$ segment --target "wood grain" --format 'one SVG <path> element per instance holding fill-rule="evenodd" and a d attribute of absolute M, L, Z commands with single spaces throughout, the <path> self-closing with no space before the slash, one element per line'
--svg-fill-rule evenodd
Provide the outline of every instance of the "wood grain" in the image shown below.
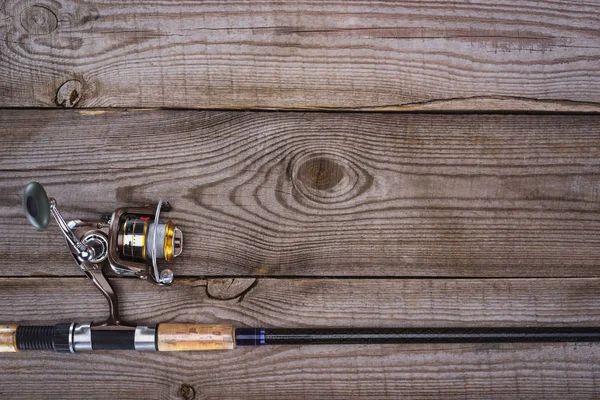
<path fill-rule="evenodd" d="M 174 399 L 193 390 L 197 399 L 328 398 L 396 398 L 408 396 L 418 399 L 434 397 L 455 399 L 474 398 L 594 398 L 599 396 L 598 377 L 600 346 L 596 344 L 524 344 L 323 346 L 270 346 L 262 348 L 242 348 L 225 352 L 179 353 L 97 352 L 90 354 L 17 353 L 1 355 L 0 362 L 3 378 L 0 382 L 0 393 L 6 398 L 72 398 L 141 397 L 156 399 Z M 122 295 L 124 316 L 143 322 L 169 321 L 279 326 L 460 326 L 478 325 L 499 326 L 524 325 L 597 325 L 600 319 L 596 303 L 600 279 L 261 279 L 242 299 L 216 300 L 206 295 L 205 288 L 212 282 L 192 279 L 177 280 L 172 288 L 159 288 L 132 279 L 115 279 L 115 285 Z M 100 294 L 84 278 L 0 278 L 0 300 L 9 301 L 12 307 L 5 308 L 2 317 L 11 322 L 53 322 L 102 318 L 107 310 Z"/>
<path fill-rule="evenodd" d="M 600 286 L 600 278 L 540 279 L 284 279 L 260 278 L 249 291 L 240 292 L 226 300 L 215 298 L 211 293 L 211 287 L 217 280 L 184 278 L 176 279 L 172 287 L 158 287 L 139 280 L 116 278 L 111 280 L 120 298 L 122 319 L 143 324 L 168 323 L 228 324 L 253 327 L 391 327 L 550 326 L 600 326 L 597 296 Z M 0 278 L 0 300 L 12 305 L 3 310 L 0 323 L 45 324 L 74 321 L 103 321 L 109 311 L 104 298 L 87 278 Z"/>
<path fill-rule="evenodd" d="M 55 226 L 41 233 L 28 226 L 21 209 L 22 191 L 28 181 L 37 180 L 44 184 L 67 218 L 97 218 L 118 206 L 147 204 L 161 197 L 170 200 L 175 209 L 170 216 L 185 233 L 183 254 L 174 265 L 176 273 L 192 276 L 238 275 L 329 276 L 528 276 L 598 276 L 600 265 L 600 118 L 582 115 L 466 115 L 145 111 L 6 111 L 0 111 L 0 134 L 4 143 L 0 150 L 0 221 L 6 228 L 0 238 L 3 276 L 79 274 Z"/>
<path fill-rule="evenodd" d="M 135 279 L 113 279 L 124 320 L 147 324 L 157 323 L 281 327 L 600 326 L 597 296 L 600 286 L 600 122 L 598 115 L 519 115 L 161 111 L 157 108 L 313 109 L 363 111 L 523 111 L 600 113 L 600 0 L 502 1 L 226 1 L 0 0 L 0 107 L 89 108 L 77 111 L 0 109 L 0 259 L 0 302 L 4 305 L 0 322 L 30 324 L 101 320 L 108 314 L 105 300 L 72 261 L 54 223 L 45 233 L 33 230 L 22 215 L 20 194 L 28 181 L 41 181 L 67 218 L 96 218 L 120 206 L 144 205 L 164 197 L 175 207 L 169 215 L 185 234 L 184 254 L 173 266 L 178 277 L 172 287 L 160 288 Z M 274 346 L 199 353 L 96 352 L 92 354 L 7 353 L 0 356 L 0 398 L 313 399 L 397 398 L 428 399 L 599 398 L 600 344 L 433 344 L 353 346 Z"/>
<path fill-rule="evenodd" d="M 394 399 L 408 397 L 412 399 L 479 399 L 483 397 L 497 399 L 568 399 L 597 398 L 600 394 L 597 381 L 600 347 L 592 344 L 557 344 L 535 345 L 516 344 L 495 346 L 473 345 L 420 345 L 306 346 L 247 348 L 219 352 L 173 353 L 97 352 L 77 355 L 48 353 L 4 353 L 0 360 L 4 378 L 0 383 L 0 392 L 6 398 L 78 398 L 213 399 L 263 399 L 267 398 L 332 399 Z M 195 396 L 179 395 L 193 390 Z"/>
<path fill-rule="evenodd" d="M 600 2 L 593 0 L 520 1 L 464 0 L 443 1 L 421 0 L 411 2 L 391 1 L 237 1 L 181 2 L 93 0 L 83 2 L 71 0 L 6 0 L 0 8 L 0 107 L 20 107 L 24 106 L 228 108 L 302 108 L 404 110 L 489 110 L 600 111 Z"/>

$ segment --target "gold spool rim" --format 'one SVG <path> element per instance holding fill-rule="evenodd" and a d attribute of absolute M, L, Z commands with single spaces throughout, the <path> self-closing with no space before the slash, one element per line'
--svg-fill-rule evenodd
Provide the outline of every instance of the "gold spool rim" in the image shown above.
<path fill-rule="evenodd" d="M 127 219 L 125 218 L 123 222 L 123 225 L 122 230 L 123 234 L 121 235 L 119 235 L 119 237 L 122 241 L 121 252 L 123 257 L 125 257 L 125 241 L 126 229 Z"/>
<path fill-rule="evenodd" d="M 144 226 L 143 233 L 141 237 L 142 243 L 142 256 L 143 260 L 146 260 L 146 238 L 147 230 L 149 223 L 149 221 L 145 221 Z"/>
<path fill-rule="evenodd" d="M 167 263 L 173 260 L 174 254 L 174 240 L 175 226 L 173 222 L 169 220 L 166 225 L 164 245 L 163 249 L 164 253 L 164 258 Z"/>

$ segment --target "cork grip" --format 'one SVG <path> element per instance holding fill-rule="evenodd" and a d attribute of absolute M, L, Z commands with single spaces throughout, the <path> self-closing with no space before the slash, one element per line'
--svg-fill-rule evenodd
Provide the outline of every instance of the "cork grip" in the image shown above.
<path fill-rule="evenodd" d="M 189 351 L 218 350 L 235 349 L 234 329 L 233 326 L 227 325 L 191 324 L 159 324 L 157 331 L 157 347 L 158 351 Z"/>
<path fill-rule="evenodd" d="M 16 341 L 16 335 L 17 325 L 0 325 L 0 352 L 18 352 Z"/>

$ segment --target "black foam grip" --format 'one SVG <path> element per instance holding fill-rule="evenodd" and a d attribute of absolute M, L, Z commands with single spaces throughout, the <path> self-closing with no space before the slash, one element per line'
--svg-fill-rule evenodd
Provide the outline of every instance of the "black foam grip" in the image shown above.
<path fill-rule="evenodd" d="M 16 332 L 16 342 L 18 350 L 54 350 L 52 338 L 54 329 L 54 326 L 50 325 L 46 326 L 24 326 L 18 325 Z"/>
<path fill-rule="evenodd" d="M 16 342 L 18 350 L 45 350 L 61 352 L 69 352 L 69 339 L 70 323 L 65 323 L 52 326 L 18 326 L 16 333 Z"/>
<path fill-rule="evenodd" d="M 70 346 L 69 344 L 71 323 L 66 323 L 60 324 L 55 325 L 52 337 L 53 344 L 55 352 L 70 352 Z"/>

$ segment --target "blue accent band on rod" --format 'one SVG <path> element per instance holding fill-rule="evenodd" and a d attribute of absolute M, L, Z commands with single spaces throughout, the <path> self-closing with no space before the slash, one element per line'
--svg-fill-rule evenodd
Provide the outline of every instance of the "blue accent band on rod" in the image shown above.
<path fill-rule="evenodd" d="M 265 335 L 265 330 L 261 328 L 235 328 L 235 340 L 237 346 L 258 346 L 266 344 Z M 262 334 L 262 340 L 261 337 L 261 332 Z"/>

